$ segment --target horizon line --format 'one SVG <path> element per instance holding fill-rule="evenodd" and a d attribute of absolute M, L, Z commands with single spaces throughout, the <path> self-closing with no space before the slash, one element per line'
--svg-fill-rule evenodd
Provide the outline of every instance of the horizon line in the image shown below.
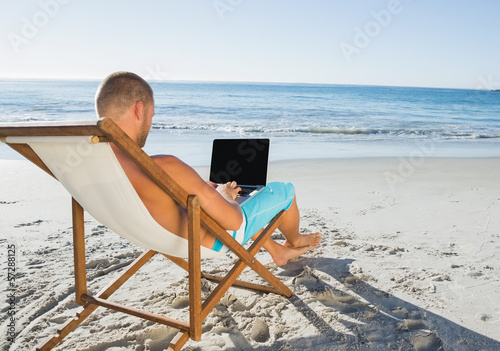
<path fill-rule="evenodd" d="M 189 83 L 198 84 L 202 83 L 209 84 L 250 84 L 273 85 L 300 85 L 323 86 L 346 86 L 369 87 L 383 87 L 406 88 L 438 89 L 467 90 L 490 91 L 496 91 L 487 88 L 481 89 L 473 88 L 438 86 L 397 85 L 383 84 L 363 84 L 341 83 L 325 83 L 303 82 L 289 82 L 267 81 L 256 81 L 206 80 L 179 80 L 157 79 L 145 79 L 150 83 Z M 4 77 L 0 76 L 0 80 L 37 81 L 96 81 L 100 82 L 105 78 L 87 77 L 8 77 Z"/>

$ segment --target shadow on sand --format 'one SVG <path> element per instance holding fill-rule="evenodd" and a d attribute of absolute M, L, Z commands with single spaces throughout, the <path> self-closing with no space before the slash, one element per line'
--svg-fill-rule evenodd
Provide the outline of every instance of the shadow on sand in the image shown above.
<path fill-rule="evenodd" d="M 272 346 L 273 350 L 291 351 L 296 350 L 373 350 L 462 351 L 493 351 L 500 350 L 500 342 L 470 330 L 436 314 L 377 289 L 349 273 L 349 264 L 354 261 L 349 259 L 315 258 L 306 258 L 283 267 L 282 276 L 294 277 L 296 292 L 289 301 L 317 331 L 316 335 L 289 339 L 277 338 Z M 260 347 L 252 346 L 240 332 L 229 335 L 235 346 L 226 350 L 270 350 L 268 345 Z M 335 315 L 336 327 L 331 322 L 331 314 Z M 326 319 L 325 310 L 330 312 L 330 316 Z M 336 281 L 337 288 L 332 285 L 331 281 Z M 341 291 L 338 284 L 346 288 Z"/>

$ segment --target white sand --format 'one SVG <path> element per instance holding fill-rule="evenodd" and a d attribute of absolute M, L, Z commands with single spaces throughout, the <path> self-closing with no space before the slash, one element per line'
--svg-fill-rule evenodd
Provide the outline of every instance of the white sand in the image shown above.
<path fill-rule="evenodd" d="M 278 162 L 271 165 L 270 180 L 290 180 L 296 185 L 304 232 L 321 230 L 325 239 L 319 248 L 281 268 L 276 267 L 264 251 L 258 257 L 296 293 L 290 300 L 278 296 L 258 294 L 233 288 L 205 321 L 202 341 L 186 343 L 186 350 L 385 350 L 500 350 L 500 344 L 500 181 L 500 159 L 379 159 L 373 158 Z M 4 161 L 0 162 L 0 251 L 3 276 L 1 281 L 0 342 L 3 350 L 30 350 L 79 309 L 74 301 L 70 207 L 70 197 L 58 183 L 26 161 Z M 164 350 L 176 330 L 118 313 L 98 309 L 96 313 L 66 338 L 55 350 Z M 186 315 L 186 278 L 182 271 L 162 258 L 155 258 L 113 296 L 112 300 L 175 317 Z M 106 285 L 116 271 L 132 261 L 143 250 L 106 230 L 87 215 L 87 261 L 90 293 L 95 292 Z M 7 245 L 16 245 L 17 287 L 11 291 L 7 285 Z M 9 308 L 8 295 L 15 292 L 16 338 L 14 344 L 6 341 Z M 214 273 L 228 266 L 234 257 L 229 257 L 223 261 L 206 261 L 205 271 Z M 213 288 L 212 283 L 205 283 L 206 292 Z M 255 275 L 248 271 L 247 278 L 255 280 Z"/>

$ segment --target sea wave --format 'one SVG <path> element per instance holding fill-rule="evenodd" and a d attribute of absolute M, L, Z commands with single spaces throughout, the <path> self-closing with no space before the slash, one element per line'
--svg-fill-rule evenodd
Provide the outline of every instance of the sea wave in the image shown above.
<path fill-rule="evenodd" d="M 200 124 L 182 124 L 154 123 L 152 128 L 158 130 L 185 131 L 200 131 L 245 134 L 266 134 L 274 136 L 287 136 L 308 135 L 348 137 L 380 137 L 385 139 L 396 138 L 425 138 L 448 139 L 493 139 L 500 138 L 500 134 L 496 133 L 481 133 L 470 131 L 451 130 L 431 128 L 381 128 L 359 127 L 319 127 L 315 126 L 293 127 L 285 127 L 269 125 L 232 125 L 212 123 Z"/>

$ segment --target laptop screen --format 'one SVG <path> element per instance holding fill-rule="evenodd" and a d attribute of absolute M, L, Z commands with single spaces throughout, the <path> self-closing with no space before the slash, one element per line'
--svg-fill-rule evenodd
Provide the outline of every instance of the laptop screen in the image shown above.
<path fill-rule="evenodd" d="M 235 181 L 239 184 L 244 185 L 266 185 L 270 139 L 215 139 L 213 143 L 212 156 L 210 172 L 210 181 L 217 183 L 225 183 L 229 181 Z"/>

